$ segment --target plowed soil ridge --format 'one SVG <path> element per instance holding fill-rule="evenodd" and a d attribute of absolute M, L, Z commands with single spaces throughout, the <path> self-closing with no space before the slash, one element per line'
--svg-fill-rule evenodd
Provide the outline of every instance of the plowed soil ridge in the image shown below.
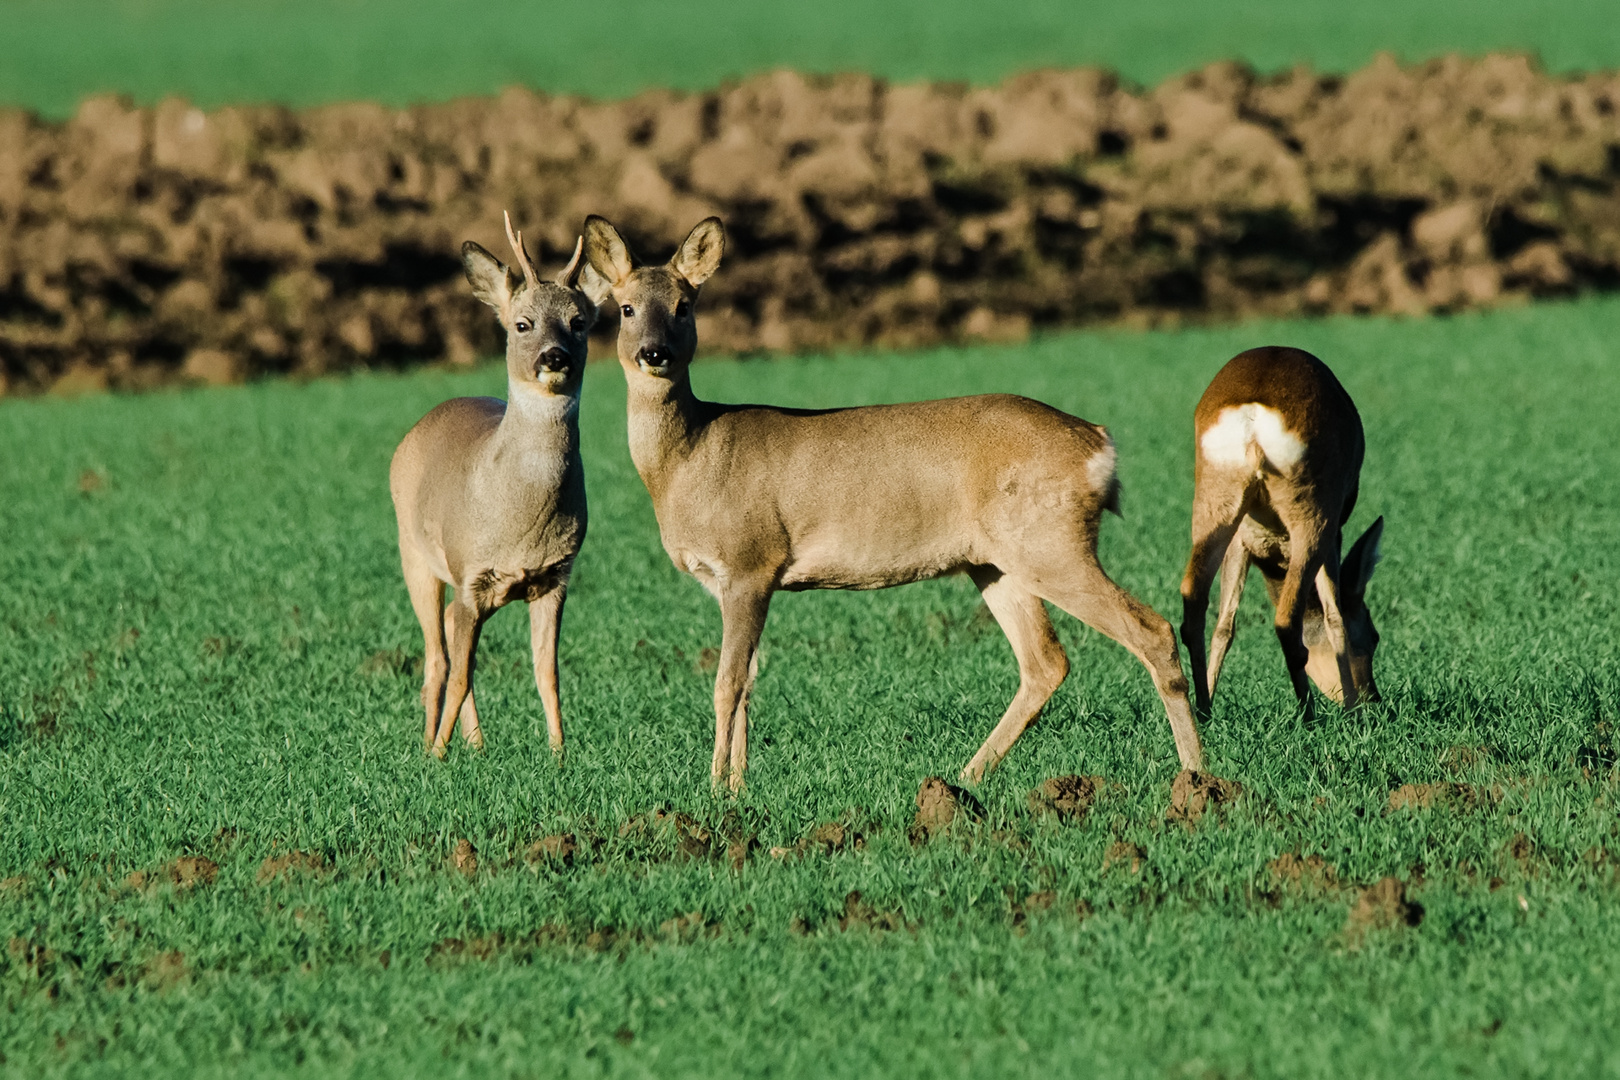
<path fill-rule="evenodd" d="M 121 387 L 471 358 L 500 349 L 499 330 L 462 281 L 457 253 L 464 238 L 504 253 L 499 215 L 508 208 L 549 270 L 566 256 L 587 212 L 613 218 L 649 257 L 664 257 L 701 216 L 720 214 L 730 230 L 726 268 L 706 289 L 699 332 L 706 352 L 744 352 L 1021 337 L 1037 326 L 1116 321 L 1146 325 L 1262 314 L 1455 310 L 1620 284 L 1620 73 L 1553 78 L 1519 55 L 1401 66 L 1387 56 L 1344 78 L 1300 69 L 1269 79 L 1224 62 L 1140 91 L 1097 69 L 1032 72 L 989 89 L 777 72 L 704 93 L 652 92 L 610 103 L 511 89 L 498 96 L 397 110 L 362 102 L 298 111 L 272 106 L 201 111 L 175 99 L 146 110 L 98 96 L 60 126 L 16 110 L 0 113 L 0 390 Z"/>

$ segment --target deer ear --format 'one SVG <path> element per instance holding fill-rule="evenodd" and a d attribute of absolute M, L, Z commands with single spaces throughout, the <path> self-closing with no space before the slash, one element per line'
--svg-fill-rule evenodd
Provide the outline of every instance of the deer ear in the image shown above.
<path fill-rule="evenodd" d="M 578 275 L 576 287 L 586 295 L 594 306 L 599 308 L 607 304 L 612 299 L 612 284 L 587 261 L 581 268 Z"/>
<path fill-rule="evenodd" d="M 1368 582 L 1381 558 L 1380 543 L 1385 520 L 1380 516 L 1355 542 L 1343 560 L 1341 568 L 1341 591 L 1350 595 L 1359 596 L 1364 594 Z"/>
<path fill-rule="evenodd" d="M 672 268 L 694 287 L 700 286 L 718 270 L 724 251 L 724 229 L 719 217 L 710 217 L 697 224 L 685 240 L 671 261 Z"/>
<path fill-rule="evenodd" d="M 628 246 L 614 226 L 605 219 L 594 214 L 586 218 L 584 234 L 584 254 L 591 267 L 612 286 L 624 280 L 635 268 L 635 259 Z"/>
<path fill-rule="evenodd" d="M 476 242 L 468 241 L 461 248 L 463 268 L 476 298 L 500 312 L 504 313 L 515 289 L 515 283 L 507 267 Z"/>

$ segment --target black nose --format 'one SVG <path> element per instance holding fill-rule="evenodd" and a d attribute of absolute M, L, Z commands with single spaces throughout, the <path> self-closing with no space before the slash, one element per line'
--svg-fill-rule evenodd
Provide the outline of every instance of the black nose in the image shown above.
<path fill-rule="evenodd" d="M 662 345 L 643 345 L 638 352 L 638 360 L 653 366 L 662 366 L 673 359 L 673 351 L 666 346 Z"/>
<path fill-rule="evenodd" d="M 545 350 L 541 353 L 539 366 L 543 369 L 552 371 L 565 369 L 569 366 L 570 357 L 567 351 L 559 347 L 554 346 Z"/>

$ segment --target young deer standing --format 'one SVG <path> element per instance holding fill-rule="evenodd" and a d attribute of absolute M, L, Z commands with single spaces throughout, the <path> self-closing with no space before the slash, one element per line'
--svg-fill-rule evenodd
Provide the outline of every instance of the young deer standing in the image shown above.
<path fill-rule="evenodd" d="M 1181 587 L 1185 612 L 1180 636 L 1188 648 L 1197 705 L 1205 717 L 1233 632 L 1236 613 L 1251 560 L 1261 570 L 1275 611 L 1275 627 L 1295 692 L 1308 717 L 1312 708 L 1307 678 L 1346 708 L 1378 699 L 1371 664 L 1378 637 L 1365 601 L 1365 588 L 1377 562 L 1384 519 L 1375 520 L 1340 562 L 1341 528 L 1355 506 L 1364 451 L 1363 427 L 1352 400 L 1327 366 L 1311 354 L 1293 348 L 1269 347 L 1246 351 L 1225 364 L 1204 393 L 1195 411 L 1195 489 L 1192 525 L 1193 546 Z M 1222 584 L 1220 608 L 1205 676 L 1204 635 L 1208 595 L 1218 565 Z"/>
<path fill-rule="evenodd" d="M 1163 701 L 1183 767 L 1199 769 L 1202 755 L 1171 625 L 1110 580 L 1096 559 L 1101 513 L 1118 507 L 1114 446 L 1104 429 L 1022 397 L 992 395 L 908 404 L 814 411 L 703 402 L 692 391 L 688 369 L 697 345 L 693 311 L 700 287 L 720 266 L 725 236 L 718 218 L 699 222 L 667 265 L 640 266 L 613 225 L 594 215 L 586 221 L 586 258 L 610 284 L 622 317 L 617 351 L 628 382 L 630 454 L 653 500 L 663 543 L 676 566 L 697 578 L 721 604 L 723 639 L 715 688 L 716 730 L 711 778 L 740 788 L 747 762 L 747 706 L 771 595 L 778 590 L 883 588 L 965 571 L 1010 640 L 1019 664 L 1021 684 L 1006 713 L 961 774 L 973 783 L 1000 760 L 1067 675 L 1068 663 L 1041 601 L 1049 600 L 1128 648 L 1147 666 Z"/>
<path fill-rule="evenodd" d="M 476 749 L 483 744 L 472 688 L 477 641 L 483 621 L 504 604 L 521 598 L 529 604 L 534 671 L 554 752 L 563 748 L 556 661 L 558 636 L 569 573 L 586 531 L 586 496 L 578 445 L 577 410 L 590 330 L 598 310 L 587 290 L 600 282 L 582 259 L 582 240 L 556 282 L 543 282 L 508 217 L 505 230 L 519 269 L 515 272 L 471 240 L 462 246 L 463 267 L 476 297 L 496 310 L 507 333 L 508 401 L 485 397 L 453 399 L 434 408 L 405 435 L 391 462 L 390 487 L 396 512 L 404 578 L 425 638 L 424 739 L 428 751 L 442 757 L 458 714 L 463 738 Z M 446 608 L 444 585 L 455 591 Z"/>

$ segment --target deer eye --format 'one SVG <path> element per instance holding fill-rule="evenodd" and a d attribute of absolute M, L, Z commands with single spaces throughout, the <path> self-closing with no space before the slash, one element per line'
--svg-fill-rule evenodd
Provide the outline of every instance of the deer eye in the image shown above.
<path fill-rule="evenodd" d="M 584 324 L 583 319 L 579 316 L 575 316 L 570 320 L 569 327 L 570 331 L 574 334 L 580 334 L 584 328 Z"/>
<path fill-rule="evenodd" d="M 532 329 L 532 325 L 528 320 L 520 318 L 514 321 L 514 329 L 520 333 L 527 333 Z"/>
<path fill-rule="evenodd" d="M 634 309 L 629 305 L 621 305 L 621 315 L 626 318 L 630 318 L 634 316 Z"/>
<path fill-rule="evenodd" d="M 680 300 L 676 307 L 676 313 L 677 317 L 685 318 L 689 310 L 689 303 L 685 300 Z"/>

